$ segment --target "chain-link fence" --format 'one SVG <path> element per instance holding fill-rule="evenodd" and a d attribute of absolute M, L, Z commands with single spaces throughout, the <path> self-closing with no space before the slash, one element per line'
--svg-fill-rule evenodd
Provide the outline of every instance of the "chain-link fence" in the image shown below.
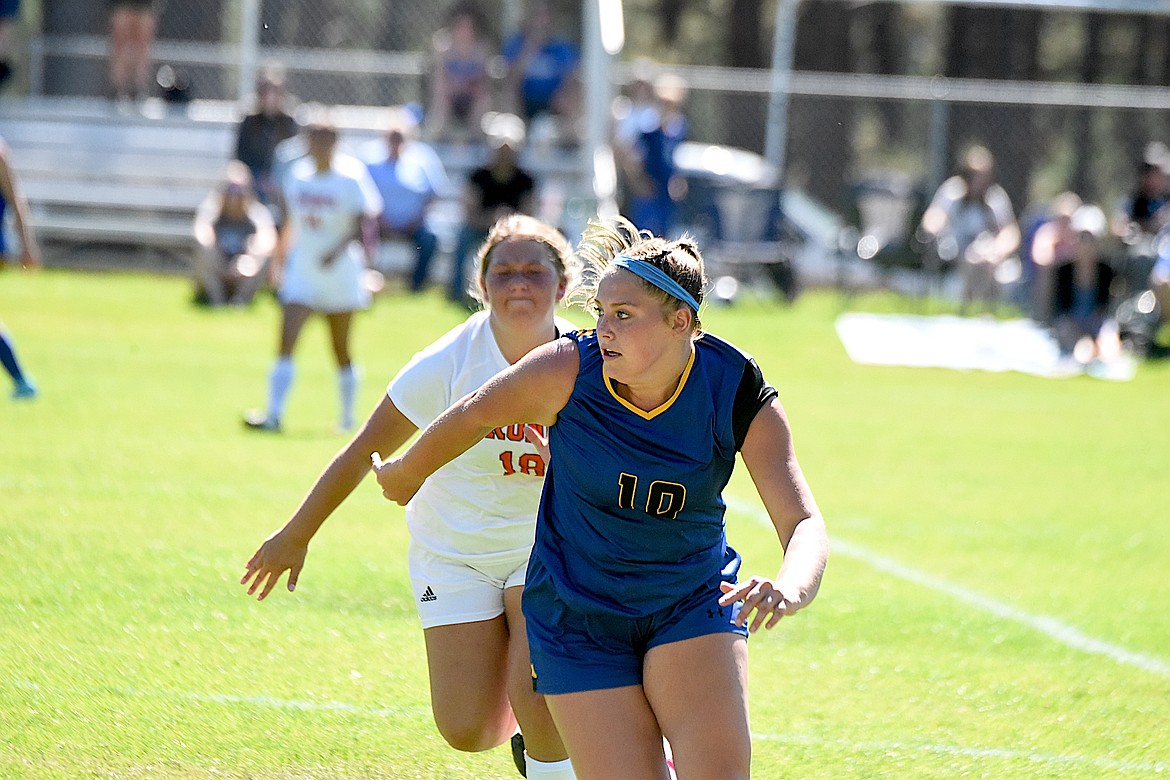
<path fill-rule="evenodd" d="M 198 3 L 155 0 L 157 31 L 152 53 L 156 65 L 172 65 L 188 83 L 190 96 L 197 99 L 246 100 L 251 89 L 248 77 L 263 62 L 276 61 L 287 67 L 289 91 L 301 99 L 341 105 L 386 105 L 423 100 L 434 41 L 456 9 L 469 9 L 478 21 L 483 42 L 489 51 L 498 52 L 505 36 L 519 25 L 522 13 L 520 0 L 478 0 L 449 2 L 365 0 L 206 0 Z M 105 61 L 110 51 L 108 7 L 105 2 L 77 3 L 72 0 L 40 0 L 39 30 L 32 41 L 30 90 L 33 94 L 86 96 L 101 95 L 109 90 Z M 565 34 L 578 36 L 580 2 L 553 2 Z"/>
<path fill-rule="evenodd" d="M 795 73 L 787 106 L 786 183 L 806 191 L 838 213 L 857 212 L 859 194 L 887 185 L 889 198 L 922 196 L 950 172 L 957 149 L 969 142 L 985 143 L 997 157 L 999 177 L 1020 212 L 1069 188 L 1108 209 L 1132 183 L 1135 163 L 1148 140 L 1170 139 L 1170 91 L 1164 88 L 935 80 L 917 77 Z M 456 2 L 412 0 L 204 0 L 198 3 L 157 0 L 158 34 L 152 53 L 155 65 L 170 64 L 189 82 L 189 98 L 249 105 L 252 75 L 263 62 L 280 61 L 287 69 L 288 88 L 299 100 L 365 106 L 426 102 L 434 35 L 445 26 Z M 106 91 L 107 3 L 40 0 L 29 47 L 30 92 L 63 97 L 103 95 Z M 691 139 L 763 152 L 773 79 L 770 71 L 699 66 L 667 67 L 689 82 L 687 109 Z M 526 0 L 479 0 L 471 4 L 481 22 L 484 41 L 493 53 L 525 17 Z M 552 4 L 559 31 L 581 44 L 582 0 L 556 0 Z M 617 90 L 631 77 L 631 68 L 618 62 L 612 71 Z M 607 106 L 587 106 L 586 113 L 606 112 Z M 626 51 L 620 58 L 627 63 L 641 52 Z M 497 64 L 495 88 L 502 89 Z"/>

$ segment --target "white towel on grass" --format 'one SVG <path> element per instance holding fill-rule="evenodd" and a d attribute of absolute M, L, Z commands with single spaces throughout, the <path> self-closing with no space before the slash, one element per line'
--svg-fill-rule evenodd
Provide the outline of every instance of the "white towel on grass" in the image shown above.
<path fill-rule="evenodd" d="M 951 315 L 934 316 L 862 313 L 846 313 L 837 318 L 836 329 L 849 357 L 855 362 L 865 364 L 948 368 L 960 370 L 1015 371 L 1046 377 L 1062 377 L 1078 374 L 1087 369 L 1067 358 L 1062 358 L 1056 341 L 1047 330 L 1026 319 L 1000 320 L 989 318 L 964 318 Z M 1108 363 L 1091 366 L 1087 372 L 1100 378 L 1122 381 L 1132 379 L 1137 367 L 1131 358 L 1124 356 Z"/>

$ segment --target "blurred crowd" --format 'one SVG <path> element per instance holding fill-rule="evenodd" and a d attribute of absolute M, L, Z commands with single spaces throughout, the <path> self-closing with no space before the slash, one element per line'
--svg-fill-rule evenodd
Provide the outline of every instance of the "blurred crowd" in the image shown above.
<path fill-rule="evenodd" d="M 412 293 L 426 289 L 434 277 L 443 277 L 449 300 L 469 305 L 468 263 L 494 223 L 510 214 L 527 214 L 557 223 L 563 195 L 524 160 L 546 159 L 558 149 L 575 155 L 581 138 L 582 96 L 577 45 L 559 32 L 547 2 L 534 2 L 522 28 L 493 47 L 485 37 L 483 20 L 475 3 L 456 3 L 434 35 L 426 103 L 391 107 L 382 145 L 356 153 L 383 204 L 368 242 L 371 268 L 386 276 L 393 272 Z M 284 68 L 274 63 L 261 69 L 252 106 L 237 127 L 234 158 L 221 186 L 208 196 L 195 222 L 201 251 L 195 274 L 198 301 L 212 305 L 248 303 L 267 275 L 273 284 L 287 246 L 281 237 L 287 208 L 284 190 L 291 165 L 307 154 L 304 117 L 325 109 L 298 105 L 287 90 Z M 678 226 L 678 204 L 685 193 L 674 162 L 674 151 L 686 136 L 686 84 L 644 59 L 613 107 L 612 136 L 620 210 L 646 229 L 665 235 Z M 256 215 L 255 205 L 266 206 L 278 239 L 270 242 L 268 221 Z M 454 175 L 443 160 L 469 163 Z M 333 153 L 340 158 L 355 152 L 342 142 Z M 453 213 L 461 223 L 453 228 L 449 223 Z M 371 285 L 384 283 L 372 274 Z"/>
<path fill-rule="evenodd" d="M 544 0 L 533 0 L 518 31 L 492 41 L 479 3 L 463 0 L 452 5 L 432 39 L 425 103 L 393 107 L 380 145 L 357 156 L 335 137 L 328 169 L 342 171 L 378 204 L 359 235 L 368 270 L 363 283 L 374 292 L 394 273 L 409 292 L 420 292 L 440 279 L 449 301 L 473 307 L 467 271 L 476 252 L 497 220 L 513 214 L 533 215 L 556 224 L 560 215 L 546 193 L 555 191 L 528 162 L 556 150 L 576 151 L 582 138 L 581 53 Z M 1085 202 L 1077 192 L 1062 192 L 1048 202 L 1028 205 L 1019 217 L 996 175 L 994 155 L 980 143 L 963 150 L 954 172 L 924 204 L 914 233 L 920 271 L 953 281 L 962 314 L 1021 312 L 1052 332 L 1064 359 L 1083 368 L 1124 354 L 1170 355 L 1170 149 L 1156 141 L 1144 149 L 1126 199 L 1113 205 Z M 333 125 L 320 106 L 307 111 L 288 93 L 284 68 L 273 63 L 261 69 L 251 103 L 236 129 L 233 159 L 196 213 L 193 229 L 198 248 L 192 270 L 197 302 L 210 306 L 247 306 L 266 285 L 278 291 L 288 255 L 296 250 L 288 197 L 296 167 L 311 156 L 310 129 Z M 639 59 L 611 109 L 609 138 L 615 171 L 615 209 L 659 236 L 684 230 L 679 207 L 689 194 L 675 154 L 687 136 L 686 83 L 651 60 Z M 150 67 L 158 7 L 149 0 L 109 0 L 109 95 L 121 104 L 138 99 L 161 85 Z M 36 241 L 28 227 L 19 186 L 5 160 L 0 213 L 7 202 L 27 266 L 35 265 Z M 10 39 L 19 0 L 0 1 L 0 85 L 11 76 Z M 453 158 L 461 161 L 457 176 L 446 169 Z"/>
<path fill-rule="evenodd" d="M 1018 310 L 1052 331 L 1062 356 L 1070 365 L 1093 369 L 1127 354 L 1156 357 L 1170 353 L 1170 327 L 1166 317 L 1170 304 L 1170 150 L 1160 142 L 1151 142 L 1144 150 L 1127 196 L 1107 210 L 1102 205 L 1084 201 L 1077 192 L 1063 191 L 1050 201 L 1032 206 L 1018 221 L 1008 195 L 996 180 L 994 155 L 985 147 L 977 144 L 963 151 L 955 174 L 938 187 L 922 215 L 917 238 L 927 258 L 923 264 L 938 274 L 953 274 L 957 280 L 960 312 L 964 314 Z"/>

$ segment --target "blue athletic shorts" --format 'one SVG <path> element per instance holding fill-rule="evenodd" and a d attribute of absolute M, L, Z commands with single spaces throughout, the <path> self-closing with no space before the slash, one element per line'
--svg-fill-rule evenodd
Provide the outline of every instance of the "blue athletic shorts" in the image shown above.
<path fill-rule="evenodd" d="M 722 593 L 717 585 L 700 589 L 682 601 L 646 617 L 636 618 L 606 613 L 573 612 L 560 600 L 548 577 L 541 577 L 538 582 L 528 581 L 523 594 L 523 609 L 526 621 L 534 689 L 541 694 L 558 694 L 642 684 L 644 657 L 655 646 L 716 633 L 728 632 L 748 636 L 747 628 L 733 624 L 741 606 L 739 602 L 725 608 L 718 605 Z M 734 581 L 734 573 L 728 579 Z"/>
<path fill-rule="evenodd" d="M 0 20 L 6 20 L 15 19 L 19 14 L 20 4 L 20 0 L 0 0 Z"/>

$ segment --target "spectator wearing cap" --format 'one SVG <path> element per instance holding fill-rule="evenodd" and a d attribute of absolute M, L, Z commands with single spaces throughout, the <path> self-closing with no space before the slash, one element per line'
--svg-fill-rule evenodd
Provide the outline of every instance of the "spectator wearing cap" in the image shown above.
<path fill-rule="evenodd" d="M 1107 219 L 1100 207 L 1086 203 L 1075 211 L 1070 220 L 1070 228 L 1076 237 L 1071 260 L 1057 267 L 1055 277 L 1054 328 L 1062 355 L 1075 357 L 1081 363 L 1116 357 L 1120 350 L 1116 327 L 1108 327 L 1114 271 L 1102 254 L 1102 242 L 1107 232 Z"/>
<path fill-rule="evenodd" d="M 517 115 L 488 113 L 484 121 L 484 130 L 491 151 L 487 163 L 470 174 L 463 197 L 465 221 L 461 230 L 455 255 L 448 296 L 453 302 L 466 302 L 468 298 L 465 276 L 469 256 L 486 238 L 491 228 L 499 219 L 516 213 L 534 215 L 536 202 L 536 184 L 534 178 L 520 166 L 519 157 L 525 138 L 524 122 Z"/>
<path fill-rule="evenodd" d="M 433 204 L 450 190 L 450 183 L 445 169 L 439 157 L 431 147 L 416 139 L 417 123 L 405 110 L 389 125 L 387 135 L 387 157 L 368 166 L 369 172 L 383 200 L 383 209 L 378 221 L 380 240 L 405 240 L 411 243 L 417 255 L 410 281 L 411 292 L 420 292 L 426 285 L 430 267 L 438 246 L 438 239 L 427 223 L 427 216 Z"/>

